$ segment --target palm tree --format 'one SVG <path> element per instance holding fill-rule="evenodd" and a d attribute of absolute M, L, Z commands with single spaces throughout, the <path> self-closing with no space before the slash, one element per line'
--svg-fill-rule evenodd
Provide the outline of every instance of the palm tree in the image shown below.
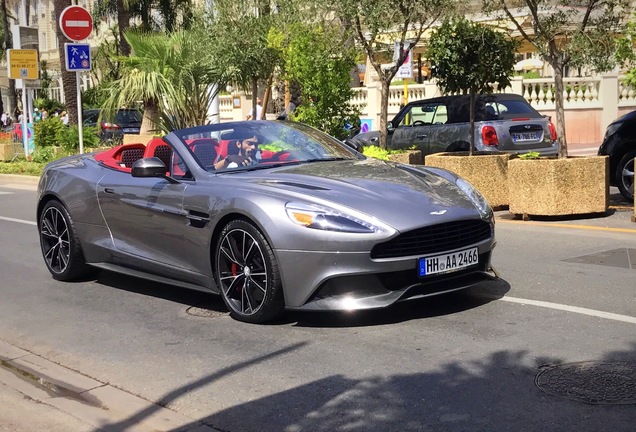
<path fill-rule="evenodd" d="M 122 77 L 112 83 L 110 90 L 111 95 L 103 107 L 107 113 L 113 113 L 122 106 L 131 106 L 137 101 L 144 101 L 145 110 L 141 134 L 151 131 L 167 132 L 176 129 L 207 123 L 208 112 L 219 88 L 223 88 L 227 82 L 224 71 L 215 67 L 216 62 L 211 58 L 209 46 L 210 41 L 201 30 L 182 30 L 170 34 L 158 33 L 154 34 L 129 31 L 125 36 L 132 49 L 131 56 L 118 58 L 122 63 Z"/>

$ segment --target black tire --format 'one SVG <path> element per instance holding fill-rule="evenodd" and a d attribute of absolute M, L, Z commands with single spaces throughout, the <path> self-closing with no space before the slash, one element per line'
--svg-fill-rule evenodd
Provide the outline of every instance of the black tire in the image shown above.
<path fill-rule="evenodd" d="M 622 157 L 617 166 L 615 177 L 616 184 L 621 194 L 629 201 L 634 201 L 634 158 L 636 158 L 636 150 L 628 152 Z"/>
<path fill-rule="evenodd" d="M 229 223 L 223 228 L 216 246 L 215 255 L 215 278 L 223 299 L 232 317 L 238 320 L 251 323 L 262 323 L 275 319 L 283 313 L 284 307 L 283 289 L 277 262 L 270 245 L 260 231 L 249 222 L 242 220 L 236 220 Z"/>
<path fill-rule="evenodd" d="M 97 273 L 97 269 L 86 264 L 83 252 L 72 219 L 63 204 L 56 200 L 52 200 L 45 205 L 41 213 L 38 223 L 38 230 L 43 258 L 48 269 L 54 279 L 62 281 L 73 281 L 82 279 Z"/>

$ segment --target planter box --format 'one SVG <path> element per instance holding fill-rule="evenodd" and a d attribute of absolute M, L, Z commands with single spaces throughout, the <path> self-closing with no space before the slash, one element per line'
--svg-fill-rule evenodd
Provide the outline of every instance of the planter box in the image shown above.
<path fill-rule="evenodd" d="M 469 157 L 467 152 L 434 153 L 425 157 L 425 165 L 445 169 L 453 172 L 470 182 L 484 197 L 492 207 L 496 209 L 508 206 L 508 161 L 515 156 L 507 153 L 491 154 L 476 153 Z"/>
<path fill-rule="evenodd" d="M 15 153 L 14 148 L 14 144 L 12 143 L 2 143 L 4 144 L 0 144 L 0 161 L 11 161 L 14 157 Z M 23 156 L 23 151 L 20 151 L 19 154 Z M 16 144 L 17 147 L 20 144 Z"/>
<path fill-rule="evenodd" d="M 556 216 L 598 213 L 603 213 L 607 211 L 609 203 L 609 160 L 607 156 L 590 156 L 588 157 L 574 157 L 558 159 L 546 159 L 526 160 L 518 159 L 510 160 L 508 164 L 509 186 L 509 211 L 514 214 L 521 215 L 526 219 L 531 215 Z"/>
<path fill-rule="evenodd" d="M 124 134 L 123 137 L 123 144 L 139 143 L 146 144 L 152 139 L 156 136 L 152 134 Z"/>
<path fill-rule="evenodd" d="M 423 161 L 422 154 L 420 150 L 410 150 L 403 153 L 394 153 L 388 155 L 389 160 L 395 162 L 404 164 L 421 165 Z"/>

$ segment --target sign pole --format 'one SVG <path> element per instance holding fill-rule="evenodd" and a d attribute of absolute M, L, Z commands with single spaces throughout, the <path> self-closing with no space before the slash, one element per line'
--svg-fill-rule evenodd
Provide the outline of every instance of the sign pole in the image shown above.
<path fill-rule="evenodd" d="M 27 105 L 26 88 L 24 84 L 24 80 L 23 79 L 21 101 L 22 99 L 22 121 L 21 125 L 22 133 L 22 141 L 24 150 L 25 158 L 29 159 L 28 158 L 29 154 L 28 149 L 28 142 L 27 113 L 28 109 Z"/>
<path fill-rule="evenodd" d="M 83 128 L 82 109 L 81 90 L 80 79 L 81 79 L 80 75 L 80 71 L 76 71 L 77 98 L 78 123 L 79 143 L 79 151 L 82 155 L 84 151 L 83 142 Z"/>

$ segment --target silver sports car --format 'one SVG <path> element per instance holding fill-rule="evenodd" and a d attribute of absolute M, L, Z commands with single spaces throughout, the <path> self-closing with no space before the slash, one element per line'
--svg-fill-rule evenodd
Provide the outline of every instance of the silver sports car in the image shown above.
<path fill-rule="evenodd" d="M 347 310 L 385 307 L 402 300 L 446 293 L 475 285 L 489 278 L 490 258 L 495 242 L 493 212 L 485 200 L 468 182 L 447 171 L 423 166 L 399 165 L 365 157 L 337 140 L 306 125 L 289 122 L 250 121 L 218 124 L 178 130 L 144 144 L 120 145 L 104 152 L 73 156 L 48 164 L 39 182 L 37 216 L 42 253 L 47 267 L 55 279 L 67 282 L 87 277 L 101 269 L 220 294 L 235 319 L 257 323 L 274 319 L 286 310 Z"/>

